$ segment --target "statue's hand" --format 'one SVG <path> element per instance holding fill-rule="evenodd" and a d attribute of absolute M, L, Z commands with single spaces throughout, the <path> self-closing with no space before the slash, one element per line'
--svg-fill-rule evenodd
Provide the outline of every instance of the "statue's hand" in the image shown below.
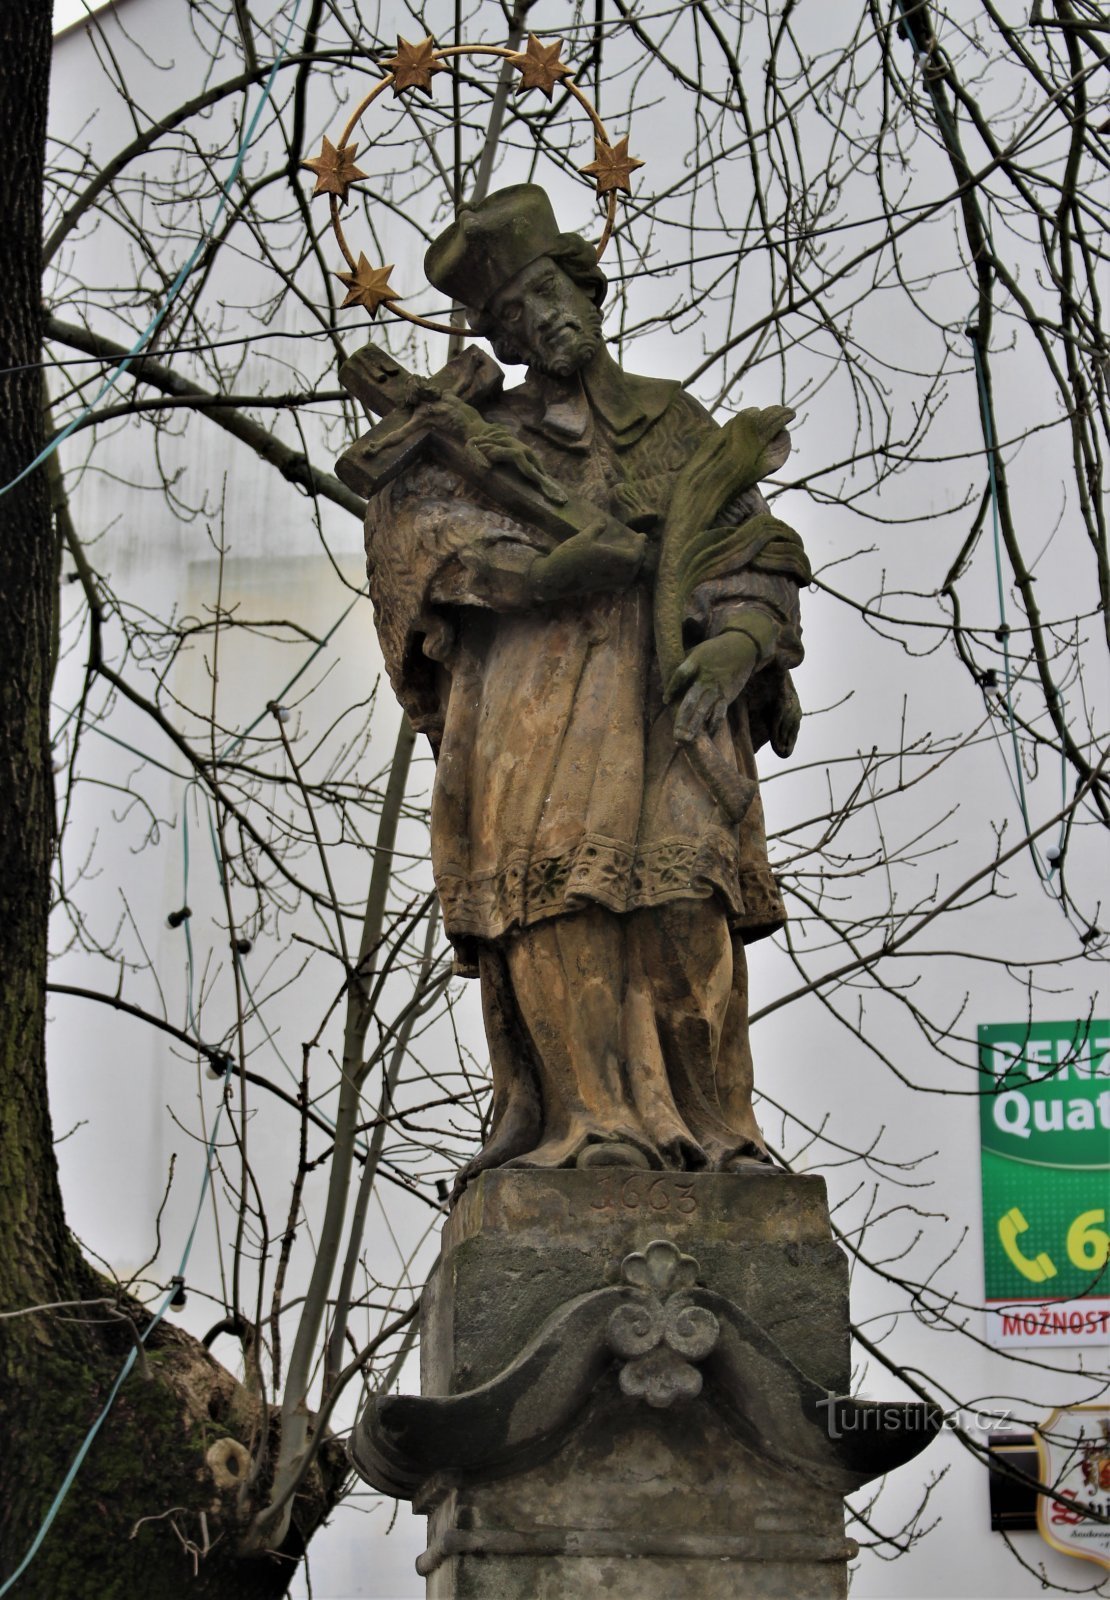
<path fill-rule="evenodd" d="M 742 693 L 759 662 L 760 652 L 755 642 L 744 632 L 726 631 L 716 637 L 702 641 L 687 656 L 675 673 L 670 686 L 672 698 L 682 697 L 675 719 L 674 736 L 679 743 L 689 743 L 703 731 L 715 734 L 723 722 L 731 705 Z"/>
<path fill-rule="evenodd" d="M 541 602 L 559 601 L 579 594 L 620 590 L 634 582 L 642 569 L 646 537 L 605 516 L 597 521 L 533 562 L 530 577 L 535 598 Z"/>
<path fill-rule="evenodd" d="M 522 478 L 534 485 L 551 504 L 564 505 L 568 497 L 566 491 L 547 474 L 539 460 L 527 446 L 507 429 L 497 424 L 487 424 L 479 430 L 468 431 L 464 438 L 467 457 L 479 472 L 487 471 L 499 465 L 511 466 Z"/>

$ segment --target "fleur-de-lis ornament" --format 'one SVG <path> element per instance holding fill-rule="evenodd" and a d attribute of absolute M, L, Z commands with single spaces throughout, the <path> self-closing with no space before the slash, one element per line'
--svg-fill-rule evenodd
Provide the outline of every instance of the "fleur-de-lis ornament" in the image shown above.
<path fill-rule="evenodd" d="M 607 1329 L 608 1346 L 624 1361 L 619 1378 L 620 1390 L 631 1398 L 643 1399 L 654 1408 L 662 1409 L 696 1398 L 702 1389 L 702 1376 L 696 1365 L 712 1352 L 720 1332 L 717 1318 L 706 1308 L 690 1303 L 689 1294 L 697 1282 L 698 1264 L 695 1258 L 681 1253 L 671 1240 L 654 1240 L 642 1252 L 629 1253 L 621 1263 L 621 1278 L 634 1294 L 611 1314 Z"/>

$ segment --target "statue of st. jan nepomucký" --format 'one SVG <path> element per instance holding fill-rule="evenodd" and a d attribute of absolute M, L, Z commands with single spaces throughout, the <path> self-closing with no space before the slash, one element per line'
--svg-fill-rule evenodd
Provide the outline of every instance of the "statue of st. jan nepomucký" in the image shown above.
<path fill-rule="evenodd" d="M 426 254 L 427 278 L 466 309 L 471 327 L 503 362 L 527 365 L 524 384 L 503 392 L 500 369 L 475 349 L 465 377 L 404 384 L 387 439 L 362 441 L 364 460 L 402 449 L 384 487 L 371 496 L 366 522 L 370 586 L 386 665 L 397 696 L 437 753 L 430 836 L 434 877 L 460 972 L 479 976 L 495 1091 L 490 1137 L 460 1177 L 502 1164 L 773 1172 L 753 1111 L 745 944 L 776 931 L 786 915 L 769 863 L 753 753 L 768 741 L 780 757 L 792 752 L 801 714 L 789 673 L 801 660 L 798 595 L 810 572 L 798 535 L 770 513 L 756 483 L 786 460 L 788 409 L 742 412 L 721 429 L 677 383 L 625 373 L 607 351 L 600 327 L 606 280 L 584 238 L 560 232 L 545 191 L 522 183 L 464 209 Z M 401 370 L 377 352 L 379 375 L 397 384 Z M 432 444 L 404 454 L 403 438 Z"/>

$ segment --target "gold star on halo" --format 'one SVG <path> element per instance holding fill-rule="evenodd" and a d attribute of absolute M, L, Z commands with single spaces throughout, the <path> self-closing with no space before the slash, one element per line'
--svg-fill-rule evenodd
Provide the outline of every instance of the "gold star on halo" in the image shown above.
<path fill-rule="evenodd" d="M 521 82 L 517 85 L 521 93 L 537 87 L 551 102 L 554 88 L 559 80 L 571 76 L 571 69 L 559 58 L 563 42 L 561 38 L 546 47 L 534 34 L 530 33 L 525 52 L 511 54 L 507 60 L 521 72 Z"/>
<path fill-rule="evenodd" d="M 596 180 L 596 192 L 600 195 L 619 188 L 631 194 L 629 179 L 632 172 L 643 166 L 644 162 L 629 156 L 627 135 L 612 146 L 595 137 L 595 161 L 579 170 L 584 175 L 594 176 Z"/>
<path fill-rule="evenodd" d="M 401 298 L 388 282 L 393 266 L 373 267 L 367 259 L 361 252 L 355 272 L 340 272 L 335 275 L 348 289 L 342 308 L 358 304 L 364 305 L 372 319 L 383 303 Z"/>
<path fill-rule="evenodd" d="M 402 91 L 412 88 L 418 89 L 430 97 L 432 93 L 431 80 L 433 73 L 448 70 L 445 66 L 435 59 L 436 44 L 431 34 L 415 45 L 398 36 L 397 55 L 386 60 L 385 65 L 393 74 L 393 90 L 398 96 Z"/>
<path fill-rule="evenodd" d="M 343 144 L 337 149 L 325 136 L 320 154 L 312 159 L 303 160 L 300 165 L 316 174 L 316 182 L 312 197 L 322 194 L 336 194 L 342 202 L 347 202 L 349 184 L 369 176 L 355 165 L 354 158 L 358 148 L 358 143 Z"/>

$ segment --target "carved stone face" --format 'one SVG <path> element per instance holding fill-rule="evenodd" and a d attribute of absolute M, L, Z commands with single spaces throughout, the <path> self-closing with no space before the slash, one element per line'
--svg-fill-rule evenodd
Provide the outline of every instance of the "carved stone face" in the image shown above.
<path fill-rule="evenodd" d="M 494 325 L 492 336 L 496 351 L 505 360 L 522 360 L 531 366 L 558 377 L 568 377 L 582 368 L 596 352 L 601 340 L 601 314 L 590 295 L 549 257 L 542 257 L 521 270 L 492 300 L 486 312 Z"/>

